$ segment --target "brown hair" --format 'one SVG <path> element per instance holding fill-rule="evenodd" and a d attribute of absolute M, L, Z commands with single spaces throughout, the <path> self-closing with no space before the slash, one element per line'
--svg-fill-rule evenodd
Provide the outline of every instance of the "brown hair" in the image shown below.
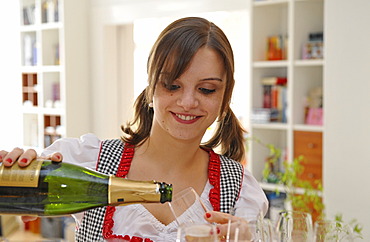
<path fill-rule="evenodd" d="M 133 121 L 121 127 L 125 135 L 122 139 L 126 142 L 136 145 L 140 145 L 149 137 L 153 119 L 154 110 L 148 106 L 152 99 L 156 85 L 161 78 L 164 83 L 169 85 L 183 74 L 188 66 L 192 58 L 200 48 L 206 46 L 216 51 L 221 57 L 223 61 L 226 74 L 226 87 L 220 113 L 218 117 L 217 127 L 214 136 L 201 146 L 208 148 L 214 148 L 220 145 L 222 154 L 238 161 L 242 160 L 244 156 L 244 143 L 243 134 L 244 130 L 236 117 L 230 107 L 230 102 L 235 81 L 234 78 L 234 60 L 232 48 L 227 38 L 223 32 L 219 27 L 205 19 L 196 17 L 189 17 L 177 20 L 172 23 L 163 30 L 152 48 L 149 56 L 147 65 L 148 75 L 148 86 L 137 98 L 134 105 L 135 111 L 135 115 Z M 163 81 L 163 75 L 160 74 L 164 72 L 168 73 Z"/>

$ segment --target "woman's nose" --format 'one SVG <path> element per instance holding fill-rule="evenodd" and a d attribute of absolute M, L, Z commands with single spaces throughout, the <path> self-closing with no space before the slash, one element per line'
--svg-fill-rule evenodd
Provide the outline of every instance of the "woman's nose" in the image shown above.
<path fill-rule="evenodd" d="M 183 92 L 182 94 L 177 101 L 177 103 L 178 105 L 183 107 L 185 111 L 188 111 L 192 109 L 197 107 L 199 105 L 199 101 L 196 95 L 196 93 L 189 91 L 187 92 Z"/>

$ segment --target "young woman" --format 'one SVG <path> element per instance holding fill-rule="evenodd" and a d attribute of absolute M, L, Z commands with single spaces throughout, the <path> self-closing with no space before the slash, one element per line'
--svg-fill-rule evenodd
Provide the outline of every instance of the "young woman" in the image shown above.
<path fill-rule="evenodd" d="M 208 212 L 203 216 L 210 222 L 218 223 L 218 232 L 221 238 L 226 232 L 228 219 L 235 221 L 241 220 L 244 215 L 253 216 L 267 211 L 267 201 L 263 192 L 254 178 L 240 163 L 244 155 L 243 129 L 230 108 L 230 102 L 234 85 L 234 62 L 232 49 L 227 38 L 220 28 L 203 18 L 190 17 L 177 20 L 162 31 L 152 49 L 148 61 L 148 85 L 135 102 L 135 116 L 133 121 L 122 127 L 124 135 L 121 139 L 102 141 L 92 134 L 87 134 L 79 139 L 65 138 L 57 141 L 43 152 L 42 156 L 58 161 L 70 162 L 134 180 L 158 180 L 173 184 L 175 200 L 177 193 L 189 187 L 193 188 L 205 202 Z M 135 241 L 175 241 L 177 226 L 162 204 L 137 205 L 93 209 L 83 214 L 76 235 L 77 241 L 96 241 L 114 239 L 121 239 Z M 20 166 L 27 166 L 36 156 L 36 151 L 16 148 L 11 152 L 0 151 L 0 160 L 7 166 L 11 166 L 17 159 Z M 216 120 L 217 126 L 214 136 L 205 143 L 200 143 L 206 131 Z M 213 149 L 221 146 L 221 154 L 216 154 Z M 234 217 L 229 214 L 231 207 L 236 212 Z"/>

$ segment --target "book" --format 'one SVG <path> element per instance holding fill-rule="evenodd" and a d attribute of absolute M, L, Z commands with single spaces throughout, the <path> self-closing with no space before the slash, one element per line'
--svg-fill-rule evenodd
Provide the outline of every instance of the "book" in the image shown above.
<path fill-rule="evenodd" d="M 287 77 L 265 77 L 261 79 L 261 84 L 264 85 L 286 85 L 287 83 Z"/>
<path fill-rule="evenodd" d="M 281 122 L 286 123 L 287 121 L 286 113 L 287 105 L 287 77 L 281 76 L 272 76 L 270 77 L 264 77 L 260 80 L 262 87 L 263 95 L 262 108 L 271 109 L 270 116 L 270 122 Z"/>

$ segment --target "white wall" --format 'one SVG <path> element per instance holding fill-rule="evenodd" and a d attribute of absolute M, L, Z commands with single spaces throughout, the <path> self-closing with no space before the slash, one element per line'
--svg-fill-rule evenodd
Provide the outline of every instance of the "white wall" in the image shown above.
<path fill-rule="evenodd" d="M 20 110 L 22 103 L 21 89 L 22 85 L 21 80 L 21 75 L 19 74 L 20 60 L 20 47 L 19 28 L 20 24 L 19 9 L 19 1 L 5 1 L 0 8 L 0 27 L 1 31 L 0 44 L 0 108 L 0 150 L 3 149 L 7 150 L 16 146 L 22 146 L 22 116 Z"/>
<path fill-rule="evenodd" d="M 325 116 L 324 157 L 325 162 L 324 169 L 324 196 L 327 207 L 327 212 L 329 216 L 339 213 L 343 214 L 345 220 L 356 219 L 364 225 L 365 242 L 370 240 L 370 131 L 370 24 L 370 1 L 366 0 L 349 1 L 345 0 L 325 0 L 325 53 L 326 57 L 324 94 Z"/>

